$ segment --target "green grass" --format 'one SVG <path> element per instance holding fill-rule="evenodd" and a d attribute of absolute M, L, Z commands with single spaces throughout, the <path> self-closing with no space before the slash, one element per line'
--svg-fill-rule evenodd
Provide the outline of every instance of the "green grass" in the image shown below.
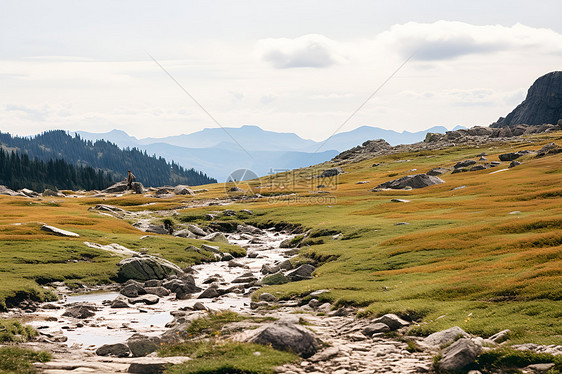
<path fill-rule="evenodd" d="M 226 342 L 211 340 L 207 341 L 188 342 L 164 347 L 159 352 L 159 356 L 187 356 L 193 359 L 183 364 L 173 366 L 165 372 L 169 374 L 202 374 L 206 373 L 211 374 L 270 374 L 274 373 L 274 368 L 287 363 L 299 361 L 299 357 L 291 353 L 278 351 L 270 347 L 257 344 Z"/>
<path fill-rule="evenodd" d="M 527 351 L 520 351 L 507 348 L 500 348 L 482 353 L 477 359 L 473 366 L 485 373 L 505 372 L 509 372 L 509 370 L 516 370 L 532 364 L 547 363 L 554 363 L 555 367 L 548 371 L 548 374 L 557 374 L 562 373 L 562 356 L 555 356 L 550 354 Z"/>
<path fill-rule="evenodd" d="M 34 337 L 38 335 L 36 330 L 30 326 L 26 325 L 22 325 L 19 321 L 12 319 L 0 319 L 0 343 L 15 342 L 24 342 L 28 341 Z"/>
<path fill-rule="evenodd" d="M 209 335 L 218 335 L 221 329 L 225 324 L 234 322 L 238 322 L 246 319 L 247 318 L 237 313 L 229 311 L 223 311 L 221 312 L 213 313 L 209 313 L 208 317 L 204 317 L 193 320 L 187 329 L 188 334 L 191 336 L 195 336 L 204 334 Z"/>
<path fill-rule="evenodd" d="M 4 374 L 29 374 L 37 372 L 31 363 L 35 362 L 49 362 L 52 358 L 50 353 L 42 351 L 36 351 L 14 347 L 0 347 L 0 373 Z"/>

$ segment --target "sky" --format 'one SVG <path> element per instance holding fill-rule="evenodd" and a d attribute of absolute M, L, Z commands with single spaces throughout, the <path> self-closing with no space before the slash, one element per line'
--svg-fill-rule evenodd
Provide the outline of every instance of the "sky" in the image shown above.
<path fill-rule="evenodd" d="M 290 132 L 319 141 L 333 134 L 366 125 L 401 131 L 419 131 L 433 126 L 488 125 L 511 110 L 524 99 L 527 89 L 537 78 L 549 72 L 562 69 L 562 4 L 559 0 L 517 1 L 463 1 L 289 0 L 161 1 L 127 0 L 120 1 L 0 0 L 0 131 L 29 136 L 50 129 L 102 132 L 119 129 L 137 137 L 160 137 L 191 133 L 208 127 L 254 125 L 273 131 Z"/>

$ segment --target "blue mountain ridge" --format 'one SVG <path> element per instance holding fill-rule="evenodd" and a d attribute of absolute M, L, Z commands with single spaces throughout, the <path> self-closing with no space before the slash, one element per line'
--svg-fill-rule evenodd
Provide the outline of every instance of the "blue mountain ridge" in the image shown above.
<path fill-rule="evenodd" d="M 84 139 L 93 141 L 101 139 L 112 142 L 121 147 L 137 148 L 173 161 L 184 167 L 200 170 L 222 182 L 236 169 L 249 169 L 259 176 L 263 176 L 269 173 L 304 167 L 327 161 L 343 151 L 373 139 L 384 139 L 392 145 L 414 143 L 423 140 L 428 132 L 446 132 L 446 127 L 438 126 L 418 132 L 399 132 L 368 126 L 363 126 L 350 131 L 337 134 L 321 142 L 305 139 L 293 133 L 283 133 L 264 130 L 257 126 L 245 125 L 238 128 L 208 128 L 189 134 L 159 138 L 146 138 L 138 139 L 120 130 L 113 130 L 106 133 L 93 133 L 82 131 L 75 132 Z"/>

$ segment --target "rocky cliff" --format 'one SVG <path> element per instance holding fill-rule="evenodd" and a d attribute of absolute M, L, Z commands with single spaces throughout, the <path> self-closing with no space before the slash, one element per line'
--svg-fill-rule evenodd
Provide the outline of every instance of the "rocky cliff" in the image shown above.
<path fill-rule="evenodd" d="M 504 118 L 502 117 L 490 126 L 496 128 L 509 126 L 510 127 L 520 124 L 536 125 L 549 124 L 556 124 L 562 117 L 562 71 L 556 71 L 547 74 L 537 79 L 529 89 L 525 100 Z"/>

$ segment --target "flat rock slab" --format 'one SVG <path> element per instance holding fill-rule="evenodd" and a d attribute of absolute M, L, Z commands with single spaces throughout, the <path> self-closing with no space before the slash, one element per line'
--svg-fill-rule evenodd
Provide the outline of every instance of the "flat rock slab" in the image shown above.
<path fill-rule="evenodd" d="M 47 225 L 42 225 L 41 230 L 60 236 L 71 237 L 79 237 L 80 235 L 76 233 L 61 229 L 60 229 L 56 227 Z"/>

